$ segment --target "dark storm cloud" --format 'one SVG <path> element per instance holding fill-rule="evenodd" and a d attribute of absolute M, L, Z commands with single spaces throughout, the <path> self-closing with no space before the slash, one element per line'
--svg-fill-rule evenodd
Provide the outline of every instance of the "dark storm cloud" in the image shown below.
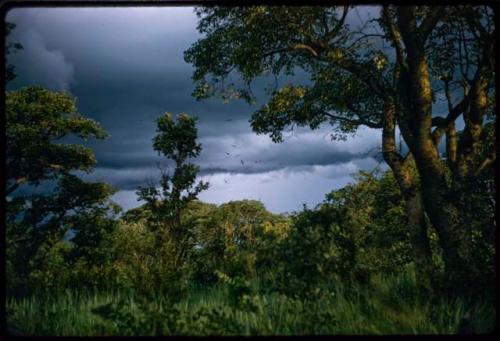
<path fill-rule="evenodd" d="M 166 111 L 175 113 L 186 112 L 199 116 L 200 135 L 218 135 L 223 130 L 235 132 L 248 131 L 248 116 L 252 110 L 249 106 L 236 101 L 226 105 L 214 100 L 199 103 L 192 98 L 191 66 L 183 62 L 183 53 L 198 37 L 195 27 L 195 18 L 191 8 L 101 9 L 80 8 L 76 9 L 26 9 L 10 11 L 7 19 L 18 24 L 10 39 L 23 43 L 25 49 L 11 58 L 16 65 L 19 77 L 12 85 L 16 87 L 23 85 L 37 83 L 55 90 L 70 90 L 77 98 L 80 112 L 97 120 L 112 134 L 105 144 L 99 142 L 91 145 L 100 145 L 95 150 L 100 165 L 127 167 L 130 159 L 140 162 L 156 161 L 151 150 L 151 140 L 155 132 L 154 120 Z M 123 150 L 141 157 L 123 157 L 122 164 L 118 166 Z M 219 125 L 230 117 L 234 124 Z M 127 142 L 133 140 L 133 145 Z"/>
<path fill-rule="evenodd" d="M 315 195 L 302 190 L 308 201 L 321 197 L 326 189 L 346 183 L 346 172 L 324 172 L 332 164 L 338 169 L 353 171 L 361 167 L 373 167 L 373 161 L 365 161 L 366 153 L 380 142 L 380 133 L 369 129 L 361 130 L 359 136 L 346 142 L 331 142 L 328 136 L 328 127 L 312 132 L 304 128 L 281 144 L 275 144 L 266 136 L 258 136 L 251 132 L 249 121 L 251 115 L 265 99 L 263 89 L 266 79 L 260 79 L 252 85 L 259 97 L 258 106 L 251 106 L 241 101 L 233 101 L 226 105 L 215 99 L 199 102 L 192 98 L 192 67 L 184 62 L 182 53 L 201 37 L 196 30 L 196 17 L 190 7 L 164 7 L 160 8 L 47 8 L 15 9 L 8 13 L 7 20 L 18 24 L 10 39 L 22 43 L 25 49 L 11 56 L 10 62 L 15 64 L 19 77 L 11 84 L 11 88 L 37 83 L 54 90 L 68 90 L 75 96 L 81 113 L 98 121 L 112 136 L 107 140 L 86 142 L 93 149 L 98 161 L 96 170 L 84 178 L 107 181 L 130 194 L 138 186 L 157 181 L 159 174 L 158 163 L 163 167 L 170 165 L 152 149 L 152 139 L 155 134 L 155 119 L 167 111 L 175 114 L 186 112 L 199 118 L 198 130 L 203 151 L 195 161 L 201 168 L 200 176 L 207 177 L 218 174 L 227 174 L 256 188 L 228 187 L 223 194 L 215 186 L 213 197 L 223 198 L 250 193 L 266 183 L 266 190 L 272 198 L 268 173 L 285 179 L 295 173 L 321 177 L 335 182 L 314 182 Z M 307 77 L 300 72 L 293 78 L 294 82 L 307 82 Z M 294 198 L 290 196 L 275 208 L 279 210 Z M 284 181 L 277 186 L 284 192 L 286 181 Z M 217 177 L 215 182 L 224 180 Z M 288 80 L 280 79 L 280 84 Z M 134 201 L 127 197 L 126 202 Z"/>
<path fill-rule="evenodd" d="M 15 84 L 30 83 L 34 80 L 52 88 L 59 88 L 50 79 L 49 74 L 58 74 L 55 62 L 49 65 L 39 62 L 42 50 L 58 54 L 65 62 L 60 64 L 64 66 L 69 65 L 75 70 L 71 84 L 71 92 L 78 97 L 81 110 L 105 124 L 110 121 L 115 128 L 136 118 L 151 119 L 166 111 L 178 112 L 183 111 L 190 112 L 199 111 L 200 121 L 219 119 L 223 117 L 248 114 L 250 107 L 237 102 L 226 105 L 213 101 L 198 103 L 190 95 L 193 89 L 191 80 L 192 68 L 183 61 L 183 53 L 199 36 L 195 29 L 195 18 L 191 8 L 136 8 L 97 9 L 88 8 L 72 9 L 40 9 L 12 10 L 7 18 L 19 24 L 12 36 L 12 40 L 23 42 L 28 41 L 27 48 L 14 57 L 21 77 Z M 47 74 L 36 74 L 37 70 L 43 70 Z M 30 48 L 40 44 L 43 48 Z"/>
<path fill-rule="evenodd" d="M 375 130 L 364 128 L 360 130 L 358 138 L 351 141 L 333 143 L 329 141 L 328 129 L 326 128 L 311 132 L 306 129 L 301 129 L 294 135 L 279 144 L 272 143 L 268 137 L 249 133 L 202 137 L 200 141 L 203 149 L 199 157 L 192 161 L 200 166 L 200 176 L 205 176 L 216 173 L 241 174 L 260 174 L 279 170 L 285 173 L 298 172 L 314 172 L 317 166 L 338 165 L 373 157 L 380 139 L 380 133 Z M 130 190 L 149 182 L 157 183 L 160 175 L 160 168 L 167 171 L 172 169 L 173 165 L 157 155 L 152 149 L 140 144 L 140 139 L 124 142 L 120 151 L 111 152 L 101 152 L 102 157 L 98 169 L 87 177 L 92 180 L 102 179 L 122 189 Z M 129 153 L 130 148 L 135 151 Z M 137 143 L 135 148 L 130 147 Z"/>

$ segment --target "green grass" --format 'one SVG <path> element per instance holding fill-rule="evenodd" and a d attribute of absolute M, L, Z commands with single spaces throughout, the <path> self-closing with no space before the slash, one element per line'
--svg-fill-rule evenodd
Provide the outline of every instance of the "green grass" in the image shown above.
<path fill-rule="evenodd" d="M 409 273 L 396 277 L 375 277 L 371 286 L 360 288 L 337 285 L 317 299 L 303 299 L 293 298 L 277 293 L 258 294 L 254 289 L 254 293 L 243 297 L 235 305 L 230 298 L 231 286 L 227 284 L 204 288 L 191 289 L 185 298 L 172 304 L 167 297 L 160 295 L 150 299 L 124 292 L 86 292 L 66 291 L 55 296 L 38 294 L 34 296 L 17 300 L 7 299 L 7 321 L 11 333 L 26 335 L 63 335 L 67 336 L 106 335 L 231 335 L 378 334 L 455 334 L 462 318 L 467 315 L 473 323 L 478 333 L 487 333 L 494 327 L 495 311 L 491 302 L 468 304 L 463 300 L 443 301 L 432 304 L 417 297 L 413 278 Z M 93 308 L 101 307 L 99 315 Z"/>

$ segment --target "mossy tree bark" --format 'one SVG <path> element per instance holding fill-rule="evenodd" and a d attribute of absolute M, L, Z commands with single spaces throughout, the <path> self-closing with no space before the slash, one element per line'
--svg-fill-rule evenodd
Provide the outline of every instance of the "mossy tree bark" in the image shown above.
<path fill-rule="evenodd" d="M 425 217 L 425 212 L 422 203 L 422 195 L 420 185 L 418 182 L 417 175 L 412 172 L 411 165 L 413 158 L 409 152 L 405 158 L 396 151 L 395 128 L 396 119 L 395 114 L 395 105 L 389 100 L 383 121 L 382 146 L 383 155 L 384 159 L 390 167 L 400 188 L 405 204 L 405 209 L 407 217 L 407 226 L 409 230 L 410 242 L 412 246 L 414 263 L 416 268 L 417 284 L 424 293 L 432 293 L 433 282 L 435 271 L 432 259 L 432 254 L 427 233 L 427 223 Z"/>
<path fill-rule="evenodd" d="M 483 59 L 476 72 L 470 93 L 462 101 L 469 105 L 460 104 L 459 111 L 463 112 L 465 124 L 463 135 L 457 145 L 457 136 L 453 118 L 445 122 L 442 127 L 432 131 L 433 122 L 432 115 L 432 91 L 430 82 L 429 67 L 424 48 L 426 33 L 423 22 L 417 29 L 415 9 L 411 7 L 399 7 L 398 12 L 398 24 L 406 52 L 406 73 L 400 80 L 400 92 L 405 114 L 402 132 L 415 159 L 422 185 L 422 198 L 424 207 L 432 224 L 437 230 L 443 253 L 447 277 L 456 288 L 458 282 L 466 286 L 470 284 L 468 276 L 470 272 L 467 253 L 470 249 L 470 242 L 463 223 L 462 213 L 454 197 L 454 186 L 460 179 L 474 174 L 477 167 L 475 163 L 481 151 L 481 131 L 487 103 L 488 75 L 488 66 L 492 66 L 490 48 L 485 48 Z M 440 157 L 438 149 L 439 138 L 442 133 L 439 129 L 445 131 L 447 140 L 448 166 Z M 438 16 L 438 10 L 430 12 L 427 18 L 432 21 L 432 16 Z M 452 109 L 448 98 L 450 115 L 455 114 Z"/>

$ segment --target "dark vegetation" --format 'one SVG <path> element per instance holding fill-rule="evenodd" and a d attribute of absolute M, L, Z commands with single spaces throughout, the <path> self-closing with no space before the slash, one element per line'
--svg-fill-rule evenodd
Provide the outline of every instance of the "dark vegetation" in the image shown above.
<path fill-rule="evenodd" d="M 197 201 L 197 195 L 210 185 L 196 180 L 199 167 L 191 163 L 202 150 L 197 141 L 196 119 L 184 113 L 175 117 L 168 113 L 157 119 L 157 132 L 152 148 L 176 163 L 173 172 L 162 174 L 159 185 L 139 188 L 137 193 L 147 204 L 124 213 L 109 199 L 115 190 L 107 184 L 83 182 L 74 171 L 91 171 L 96 162 L 91 150 L 80 145 L 62 142 L 68 136 L 103 138 L 107 135 L 96 122 L 79 114 L 72 96 L 34 86 L 6 93 L 7 179 L 6 258 L 7 320 L 10 333 L 33 335 L 135 335 L 292 334 L 487 333 L 495 327 L 495 166 L 494 33 L 491 9 L 483 7 L 385 7 L 371 24 L 380 26 L 379 39 L 385 39 L 393 48 L 380 49 L 367 32 L 351 30 L 344 21 L 349 8 L 297 7 L 199 8 L 199 30 L 207 34 L 186 52 L 185 59 L 195 65 L 196 97 L 222 96 L 225 100 L 235 96 L 252 102 L 250 81 L 263 74 L 289 72 L 298 66 L 311 74 L 311 86 L 286 86 L 271 92 L 271 100 L 251 117 L 253 131 L 270 135 L 278 143 L 285 128 L 295 125 L 315 127 L 329 122 L 334 138 L 345 138 L 362 125 L 382 130 L 382 154 L 390 170 L 359 171 L 353 184 L 327 194 L 322 204 L 287 215 L 270 214 L 259 201 L 234 201 L 218 206 Z M 445 94 L 448 111 L 444 117 L 433 116 L 432 107 L 438 93 Z M 223 81 L 234 71 L 248 82 L 241 88 Z M 49 187 L 38 194 L 16 194 L 20 187 Z M 404 153 L 396 148 L 396 126 L 409 149 Z M 445 138 L 446 158 L 439 151 L 439 142 Z M 15 70 L 10 66 L 6 80 L 13 80 Z M 8 45 L 6 50 L 19 49 L 19 45 Z M 464 127 L 454 124 L 460 116 Z"/>

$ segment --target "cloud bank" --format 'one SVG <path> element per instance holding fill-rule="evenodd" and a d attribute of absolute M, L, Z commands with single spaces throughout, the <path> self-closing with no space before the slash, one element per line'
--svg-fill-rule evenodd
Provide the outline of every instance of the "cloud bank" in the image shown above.
<path fill-rule="evenodd" d="M 194 88 L 190 78 L 194 69 L 183 61 L 183 52 L 201 36 L 196 30 L 197 19 L 192 7 L 129 8 L 22 8 L 11 10 L 5 19 L 18 25 L 9 39 L 21 43 L 24 49 L 10 56 L 8 60 L 16 66 L 18 78 L 9 85 L 11 89 L 32 84 L 39 84 L 50 89 L 70 91 L 76 98 L 81 113 L 98 121 L 112 135 L 108 140 L 85 142 L 94 150 L 98 162 L 95 171 L 82 177 L 95 181 L 106 181 L 121 189 L 113 198 L 127 209 L 138 205 L 135 194 L 136 187 L 158 181 L 160 172 L 158 168 L 172 166 L 152 149 L 152 140 L 155 135 L 155 119 L 167 111 L 174 113 L 186 112 L 198 116 L 199 140 L 203 147 L 202 153 L 194 162 L 200 166 L 200 178 L 211 183 L 210 189 L 200 195 L 200 199 L 215 203 L 246 198 L 261 199 L 272 212 L 296 211 L 304 203 L 313 206 L 321 201 L 326 193 L 353 180 L 351 174 L 361 169 L 370 169 L 379 164 L 373 157 L 381 138 L 379 131 L 361 128 L 355 136 L 344 142 L 330 140 L 328 125 L 314 131 L 304 128 L 287 137 L 285 142 L 276 145 L 266 136 L 253 134 L 248 121 L 252 114 L 266 99 L 263 89 L 265 78 L 255 82 L 254 88 L 259 95 L 258 105 L 252 106 L 238 100 L 225 104 L 215 99 L 198 102 L 191 95 Z M 280 78 L 278 82 L 307 82 L 307 76 L 300 73 L 290 78 Z"/>

